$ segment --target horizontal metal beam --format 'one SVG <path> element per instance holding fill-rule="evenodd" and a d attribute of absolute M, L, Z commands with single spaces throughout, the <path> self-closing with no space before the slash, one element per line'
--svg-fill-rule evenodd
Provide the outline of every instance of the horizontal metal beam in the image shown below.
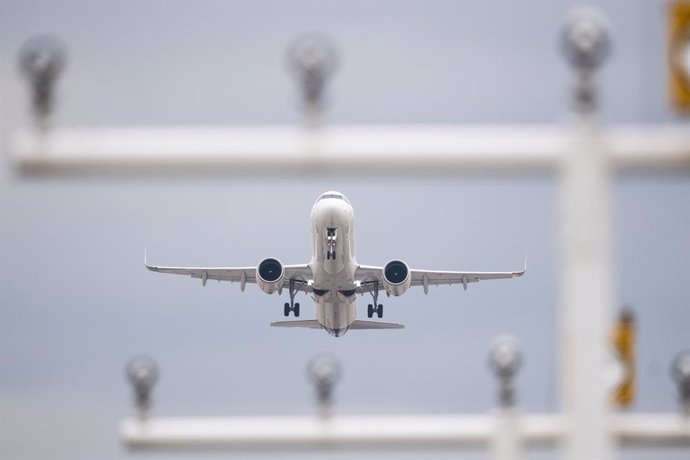
<path fill-rule="evenodd" d="M 339 416 L 327 419 L 304 416 L 264 417 L 153 418 L 149 419 L 130 418 L 123 421 L 120 430 L 122 440 L 128 447 L 136 449 L 188 449 L 211 448 L 244 449 L 313 449 L 402 448 L 406 447 L 435 448 L 459 447 L 482 448 L 488 447 L 498 434 L 500 415 L 483 415 Z M 690 445 L 690 419 L 677 414 L 622 414 L 613 416 L 610 427 L 613 438 L 626 445 L 667 444 Z M 567 428 L 566 418 L 555 414 L 516 416 L 517 436 L 523 446 L 554 445 L 562 440 Z"/>
<path fill-rule="evenodd" d="M 67 128 L 42 132 L 34 130 L 18 132 L 13 136 L 11 150 L 17 165 L 25 170 L 39 172 L 139 171 L 144 172 L 245 171 L 258 173 L 273 172 L 353 172 L 358 174 L 476 172 L 553 171 L 570 140 L 569 131 L 565 125 L 497 125 L 475 126 L 441 125 L 336 125 L 317 130 L 288 125 L 260 125 L 207 127 Z M 628 126 L 606 127 L 603 139 L 616 167 L 634 170 L 690 168 L 690 128 L 682 125 L 667 126 Z"/>
<path fill-rule="evenodd" d="M 220 418 L 162 418 L 143 420 L 134 418 L 125 420 L 121 426 L 121 437 L 129 447 L 171 447 L 286 448 L 291 447 L 308 448 L 313 447 L 346 448 L 406 447 L 485 446 L 489 441 L 494 428 L 495 419 L 489 416 L 419 415 L 415 416 L 341 416 L 325 419 L 314 417 L 242 417 Z M 548 441 L 555 436 L 560 424 L 549 415 L 546 421 L 537 415 L 525 420 L 522 425 L 525 431 L 523 435 L 529 439 Z"/>
<path fill-rule="evenodd" d="M 629 414 L 616 417 L 613 429 L 615 436 L 623 443 L 629 445 L 657 445 L 664 446 L 675 445 L 690 446 L 690 417 L 679 414 Z"/>

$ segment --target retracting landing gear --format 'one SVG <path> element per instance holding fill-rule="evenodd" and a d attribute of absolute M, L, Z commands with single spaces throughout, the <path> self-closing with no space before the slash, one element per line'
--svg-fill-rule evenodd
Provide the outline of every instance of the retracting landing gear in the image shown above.
<path fill-rule="evenodd" d="M 368 318 L 372 318 L 375 312 L 378 318 L 383 318 L 383 305 L 378 303 L 379 284 L 378 280 L 371 283 L 371 285 L 374 288 L 370 291 L 373 298 L 373 304 L 368 304 L 367 312 Z"/>
<path fill-rule="evenodd" d="M 300 304 L 294 302 L 295 297 L 297 292 L 295 288 L 296 284 L 296 279 L 289 279 L 289 290 L 290 302 L 286 302 L 284 305 L 284 316 L 289 317 L 290 312 L 294 312 L 295 317 L 300 317 Z"/>

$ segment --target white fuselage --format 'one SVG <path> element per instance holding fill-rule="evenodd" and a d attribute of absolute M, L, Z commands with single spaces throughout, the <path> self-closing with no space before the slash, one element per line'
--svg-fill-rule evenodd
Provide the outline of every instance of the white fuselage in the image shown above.
<path fill-rule="evenodd" d="M 313 277 L 312 287 L 316 304 L 317 319 L 330 334 L 337 336 L 343 335 L 354 321 L 356 316 L 355 273 L 358 266 L 354 254 L 354 215 L 352 207 L 343 195 L 331 195 L 325 194 L 315 203 L 311 213 L 312 235 L 312 259 L 310 263 Z"/>

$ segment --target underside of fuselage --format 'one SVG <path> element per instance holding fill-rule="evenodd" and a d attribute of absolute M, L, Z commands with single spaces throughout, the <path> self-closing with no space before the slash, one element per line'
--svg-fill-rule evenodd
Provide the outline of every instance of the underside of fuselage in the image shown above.
<path fill-rule="evenodd" d="M 349 327 L 356 319 L 356 302 L 354 299 L 341 301 L 336 298 L 342 294 L 331 292 L 327 295 L 330 299 L 316 298 L 316 309 L 317 319 L 324 329 L 330 334 L 337 337 L 344 335 L 347 331 Z"/>
<path fill-rule="evenodd" d="M 345 197 L 337 192 L 328 192 L 319 197 L 311 212 L 312 228 L 312 245 L 313 249 L 312 260 L 310 264 L 313 277 L 312 286 L 316 308 L 317 320 L 329 334 L 338 337 L 346 333 L 349 327 L 355 320 L 356 309 L 354 276 L 357 265 L 354 256 L 354 239 L 353 235 L 354 219 L 352 207 Z"/>

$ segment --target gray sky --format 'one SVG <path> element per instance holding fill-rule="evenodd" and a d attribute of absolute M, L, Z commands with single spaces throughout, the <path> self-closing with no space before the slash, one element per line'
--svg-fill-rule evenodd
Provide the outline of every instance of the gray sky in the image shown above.
<path fill-rule="evenodd" d="M 497 334 L 509 333 L 522 339 L 527 364 L 519 377 L 519 405 L 530 412 L 558 410 L 556 181 L 543 176 L 384 177 L 344 175 L 271 177 L 231 175 L 216 177 L 26 177 L 14 168 L 7 146 L 11 132 L 28 123 L 26 86 L 16 71 L 16 50 L 29 35 L 49 31 L 61 36 L 69 48 L 69 67 L 60 83 L 58 122 L 65 125 L 117 125 L 298 122 L 299 94 L 285 67 L 285 50 L 292 37 L 314 29 L 329 34 L 341 50 L 342 64 L 329 87 L 329 119 L 334 122 L 497 123 L 558 123 L 568 112 L 571 75 L 558 51 L 557 38 L 565 14 L 575 2 L 431 1 L 236 2 L 90 1 L 0 1 L 0 440 L 0 459 L 124 457 L 116 436 L 116 424 L 131 411 L 129 390 L 122 375 L 123 364 L 136 352 L 156 357 L 164 374 L 155 394 L 157 415 L 299 414 L 313 411 L 313 391 L 303 372 L 308 359 L 318 351 L 333 351 L 343 363 L 346 376 L 337 389 L 338 413 L 484 412 L 494 407 L 495 383 L 486 368 L 486 351 Z M 310 256 L 309 210 L 319 193 L 333 188 L 344 192 L 355 206 L 358 261 L 379 266 L 396 257 L 418 268 L 508 270 L 521 267 L 527 252 L 530 272 L 522 279 L 459 288 L 443 287 L 384 300 L 387 320 L 407 324 L 404 332 L 352 332 L 337 340 L 320 331 L 273 330 L 267 324 L 281 319 L 283 298 L 267 296 L 251 285 L 243 295 L 236 286 L 147 273 L 142 266 L 144 247 L 155 263 L 189 265 L 251 265 L 270 255 L 288 263 L 305 263 Z M 690 175 L 682 172 L 620 176 L 616 184 L 616 299 L 632 305 L 639 317 L 639 395 L 634 411 L 673 411 L 677 405 L 667 366 L 675 353 L 690 346 L 690 212 Z M 666 103 L 664 59 L 664 10 L 662 2 L 614 1 L 601 3 L 611 22 L 614 54 L 601 73 L 602 118 L 615 123 L 688 123 L 674 115 Z M 313 318 L 312 301 L 302 298 L 302 317 Z M 680 458 L 686 451 L 654 452 L 655 458 Z M 358 312 L 363 317 L 367 301 L 362 298 Z M 640 458 L 641 453 L 628 452 L 624 458 Z"/>

